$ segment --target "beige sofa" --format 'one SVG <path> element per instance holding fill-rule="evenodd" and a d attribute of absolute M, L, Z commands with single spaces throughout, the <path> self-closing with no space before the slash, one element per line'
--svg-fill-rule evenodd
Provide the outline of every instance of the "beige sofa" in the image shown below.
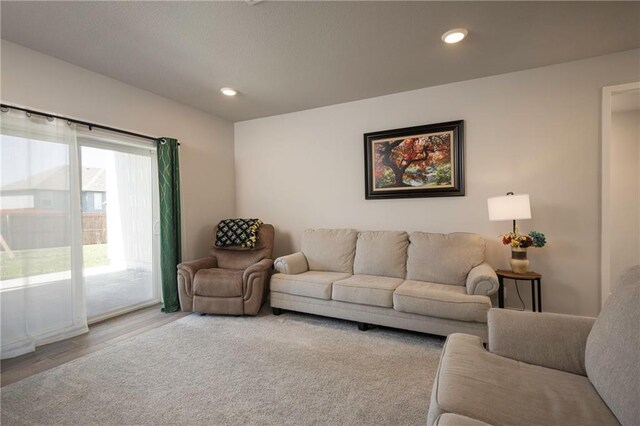
<path fill-rule="evenodd" d="M 640 425 L 640 300 L 640 266 L 636 266 L 624 274 L 603 307 L 598 319 L 546 313 L 519 312 L 495 309 L 489 311 L 489 352 L 484 348 L 480 339 L 474 336 L 459 334 L 450 335 L 444 347 L 432 393 L 427 424 L 440 426 L 521 425 Z"/>
<path fill-rule="evenodd" d="M 485 261 L 485 240 L 478 235 L 465 233 L 442 234 L 415 232 L 410 235 L 400 231 L 371 231 L 361 232 L 351 229 L 309 229 L 303 233 L 300 252 L 278 258 L 274 263 L 277 273 L 270 278 L 270 300 L 274 314 L 279 315 L 283 309 L 357 321 L 360 329 L 366 329 L 367 323 L 446 336 L 455 332 L 469 333 L 487 339 L 487 314 L 491 306 L 490 295 L 498 290 L 498 281 L 495 272 Z"/>

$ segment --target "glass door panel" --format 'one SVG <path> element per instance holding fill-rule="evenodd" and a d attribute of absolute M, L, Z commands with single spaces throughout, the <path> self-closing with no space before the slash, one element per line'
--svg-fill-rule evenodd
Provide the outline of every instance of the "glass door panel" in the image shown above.
<path fill-rule="evenodd" d="M 3 112 L 0 121 L 0 309 L 1 314 L 0 355 L 4 360 L 34 350 L 36 345 L 84 332 L 87 328 L 81 269 L 80 223 L 77 170 L 77 149 L 74 127 L 64 122 L 52 122 L 40 117 L 29 117 Z"/>
<path fill-rule="evenodd" d="M 59 277 L 70 280 L 71 272 L 70 172 L 69 161 L 69 144 L 2 135 L 0 141 L 0 156 L 2 163 L 0 182 L 0 222 L 1 226 L 0 241 L 2 249 L 0 253 L 0 281 L 2 289 L 21 287 L 25 285 L 46 283 Z"/>
<path fill-rule="evenodd" d="M 154 203 L 154 186 L 157 182 L 154 178 L 153 158 L 149 150 L 124 150 L 82 145 L 81 150 L 81 188 L 84 260 L 84 272 L 88 318 L 92 320 L 158 300 L 158 292 L 155 278 Z"/>

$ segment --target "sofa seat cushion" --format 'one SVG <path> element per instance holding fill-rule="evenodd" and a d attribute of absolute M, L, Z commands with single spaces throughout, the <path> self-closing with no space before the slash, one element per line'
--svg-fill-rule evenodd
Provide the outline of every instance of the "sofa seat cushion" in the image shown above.
<path fill-rule="evenodd" d="M 434 385 L 432 403 L 436 404 L 432 413 L 450 412 L 470 417 L 494 425 L 612 425 L 619 424 L 616 418 L 599 396 L 587 377 L 529 364 L 496 355 L 485 350 L 479 337 L 463 334 L 451 334 L 445 345 Z"/>
<path fill-rule="evenodd" d="M 393 292 L 393 308 L 398 311 L 442 318 L 464 321 L 487 322 L 487 315 L 491 305 L 490 297 L 479 295 L 468 295 L 465 287 L 455 285 L 439 284 L 420 281 L 406 280 Z"/>
<path fill-rule="evenodd" d="M 194 294 L 198 296 L 213 297 L 237 297 L 242 296 L 243 280 L 243 270 L 225 269 L 215 268 L 209 269 L 202 269 L 197 272 L 194 278 Z"/>
<path fill-rule="evenodd" d="M 319 299 L 330 300 L 332 292 L 332 284 L 336 281 L 348 278 L 350 274 L 334 272 L 314 271 L 308 271 L 300 274 L 291 275 L 279 273 L 272 276 L 270 284 L 271 291 Z"/>
<path fill-rule="evenodd" d="M 393 305 L 393 291 L 405 280 L 398 278 L 392 278 L 379 276 L 365 275 L 354 275 L 346 279 L 333 282 L 332 299 L 345 302 L 391 308 Z"/>

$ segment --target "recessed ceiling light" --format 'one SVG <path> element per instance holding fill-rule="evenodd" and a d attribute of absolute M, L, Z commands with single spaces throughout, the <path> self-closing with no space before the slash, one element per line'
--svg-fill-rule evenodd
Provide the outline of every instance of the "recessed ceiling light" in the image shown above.
<path fill-rule="evenodd" d="M 445 43 L 452 44 L 457 43 L 464 39 L 468 33 L 467 29 L 461 28 L 456 28 L 446 32 L 442 35 L 442 39 Z"/>
<path fill-rule="evenodd" d="M 220 90 L 224 95 L 229 96 L 234 96 L 238 93 L 237 92 L 235 89 L 227 87 L 223 88 L 220 89 Z"/>

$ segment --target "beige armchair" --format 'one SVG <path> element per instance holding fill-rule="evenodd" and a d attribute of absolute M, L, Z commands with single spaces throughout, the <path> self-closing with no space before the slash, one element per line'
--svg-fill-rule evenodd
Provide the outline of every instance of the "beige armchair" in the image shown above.
<path fill-rule="evenodd" d="M 264 302 L 268 291 L 268 283 L 273 263 L 272 256 L 274 237 L 274 226 L 264 223 L 259 229 L 257 246 L 253 249 L 212 247 L 209 257 L 182 263 L 178 265 L 178 284 L 180 304 L 182 312 L 193 312 L 234 315 L 256 315 Z"/>

